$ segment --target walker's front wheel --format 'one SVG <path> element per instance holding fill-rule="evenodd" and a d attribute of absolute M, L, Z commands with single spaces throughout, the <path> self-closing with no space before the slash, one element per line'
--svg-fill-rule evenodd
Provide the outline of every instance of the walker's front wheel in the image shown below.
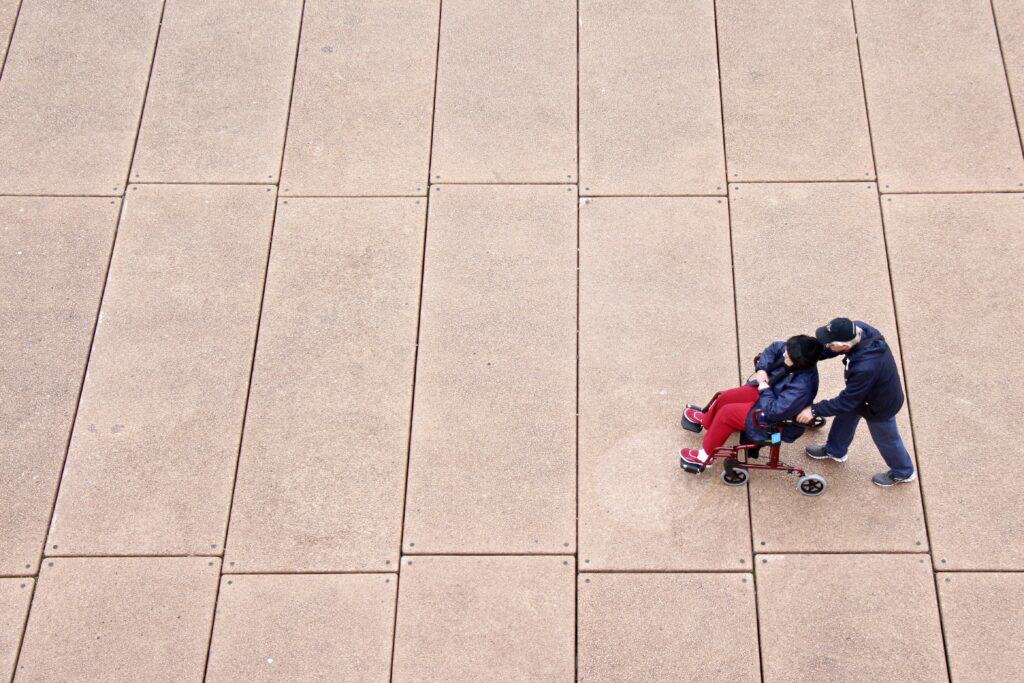
<path fill-rule="evenodd" d="M 721 480 L 727 485 L 732 486 L 740 486 L 746 483 L 748 478 L 748 474 L 746 469 L 741 467 L 735 467 L 731 468 L 725 467 L 720 476 Z"/>
<path fill-rule="evenodd" d="M 803 495 L 812 496 L 820 496 L 825 490 L 827 485 L 825 480 L 822 476 L 812 474 L 799 478 L 798 488 Z"/>

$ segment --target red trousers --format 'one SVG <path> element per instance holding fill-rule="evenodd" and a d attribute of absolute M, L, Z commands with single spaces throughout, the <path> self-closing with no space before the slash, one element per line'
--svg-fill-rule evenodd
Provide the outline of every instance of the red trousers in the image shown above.
<path fill-rule="evenodd" d="M 723 445 L 732 433 L 743 429 L 749 412 L 758 401 L 759 395 L 757 387 L 749 386 L 743 386 L 723 391 L 718 397 L 703 418 L 703 425 L 707 432 L 702 443 L 703 450 L 709 455 L 717 448 Z"/>

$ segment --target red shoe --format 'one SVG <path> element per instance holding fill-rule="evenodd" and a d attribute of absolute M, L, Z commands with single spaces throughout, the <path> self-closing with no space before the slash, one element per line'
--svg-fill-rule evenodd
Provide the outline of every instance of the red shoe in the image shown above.
<path fill-rule="evenodd" d="M 703 421 L 705 414 L 698 408 L 691 406 L 687 406 L 684 410 L 681 423 L 683 428 L 695 433 L 700 433 L 703 428 Z"/>
<path fill-rule="evenodd" d="M 704 471 L 707 466 L 711 461 L 710 457 L 705 460 L 700 459 L 698 449 L 682 448 L 680 454 L 680 466 L 688 472 L 698 474 Z"/>

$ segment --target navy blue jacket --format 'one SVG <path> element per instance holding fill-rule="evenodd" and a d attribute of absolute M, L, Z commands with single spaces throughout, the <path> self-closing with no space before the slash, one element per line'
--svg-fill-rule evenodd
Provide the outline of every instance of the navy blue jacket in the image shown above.
<path fill-rule="evenodd" d="M 792 418 L 813 402 L 818 390 L 819 378 L 816 365 L 809 369 L 790 373 L 783 363 L 783 352 L 785 348 L 785 342 L 775 341 L 763 350 L 755 368 L 766 371 L 769 375 L 770 388 L 762 392 L 755 407 L 748 413 L 744 430 L 751 440 L 762 441 L 769 439 L 770 435 L 766 430 L 756 425 L 753 416 L 757 409 L 763 411 L 760 421 L 769 424 Z M 802 426 L 793 424 L 783 426 L 781 436 L 784 441 L 791 442 L 800 437 L 806 429 Z"/>
<path fill-rule="evenodd" d="M 855 321 L 855 325 L 862 330 L 862 340 L 844 357 L 846 388 L 835 398 L 815 403 L 812 408 L 814 415 L 825 417 L 854 412 L 869 420 L 886 420 L 895 416 L 903 406 L 904 396 L 898 369 L 892 353 L 884 338 L 878 330 L 860 321 Z M 840 355 L 826 348 L 821 359 L 831 358 Z"/>

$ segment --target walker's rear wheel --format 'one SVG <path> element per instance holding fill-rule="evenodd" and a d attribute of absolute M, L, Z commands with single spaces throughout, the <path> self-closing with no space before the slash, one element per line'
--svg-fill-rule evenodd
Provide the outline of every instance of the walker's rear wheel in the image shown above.
<path fill-rule="evenodd" d="M 735 467 L 731 468 L 725 467 L 720 476 L 721 480 L 727 485 L 732 486 L 740 486 L 746 483 L 748 478 L 748 474 L 746 469 L 742 467 Z"/>
<path fill-rule="evenodd" d="M 825 490 L 827 485 L 825 480 L 822 476 L 812 474 L 800 478 L 798 485 L 799 490 L 803 495 L 812 496 L 817 496 L 822 494 Z"/>

